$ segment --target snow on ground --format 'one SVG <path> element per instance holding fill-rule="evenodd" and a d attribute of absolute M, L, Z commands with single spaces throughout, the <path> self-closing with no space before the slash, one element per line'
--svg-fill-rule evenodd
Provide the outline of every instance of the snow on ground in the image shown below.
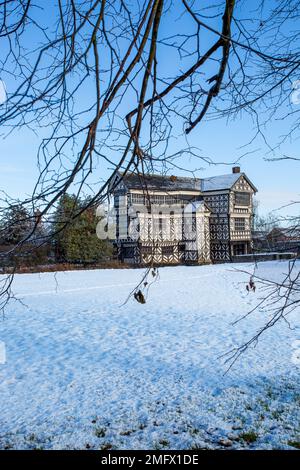
<path fill-rule="evenodd" d="M 151 449 L 226 448 L 294 448 L 300 440 L 300 367 L 292 359 L 300 337 L 300 320 L 296 313 L 290 316 L 291 329 L 283 322 L 267 332 L 256 348 L 244 354 L 229 373 L 224 376 L 226 368 L 220 356 L 249 338 L 266 318 L 266 313 L 259 311 L 232 327 L 232 322 L 256 304 L 261 292 L 247 294 L 244 286 L 249 277 L 233 269 L 251 269 L 251 264 L 189 267 L 166 267 L 160 269 L 160 280 L 152 285 L 147 303 L 142 306 L 132 299 L 122 306 L 128 294 L 142 276 L 144 270 L 103 270 L 60 273 L 26 274 L 15 276 L 15 293 L 24 301 L 10 304 L 5 318 L 0 324 L 0 340 L 6 343 L 7 363 L 0 365 L 0 448 L 80 449 L 84 448 Z M 287 267 L 287 262 L 266 262 L 260 264 L 259 273 L 279 280 Z"/>

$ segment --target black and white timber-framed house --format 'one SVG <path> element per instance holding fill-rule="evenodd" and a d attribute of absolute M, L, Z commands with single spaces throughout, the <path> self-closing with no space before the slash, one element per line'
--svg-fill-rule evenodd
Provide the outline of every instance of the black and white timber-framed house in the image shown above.
<path fill-rule="evenodd" d="M 245 174 L 240 172 L 240 167 L 234 167 L 231 174 L 202 179 L 198 178 L 154 175 L 142 175 L 135 173 L 118 174 L 112 185 L 116 218 L 116 243 L 119 259 L 128 263 L 152 263 L 156 264 L 230 262 L 234 256 L 251 253 L 252 247 L 252 234 L 253 204 L 252 199 L 257 190 Z"/>

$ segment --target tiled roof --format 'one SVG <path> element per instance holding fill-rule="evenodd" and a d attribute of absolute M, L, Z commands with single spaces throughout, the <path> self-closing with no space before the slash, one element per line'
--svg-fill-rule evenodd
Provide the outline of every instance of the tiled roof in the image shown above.
<path fill-rule="evenodd" d="M 256 189 L 244 173 L 233 173 L 201 179 L 199 178 L 165 175 L 147 175 L 143 176 L 142 174 L 134 173 L 128 173 L 124 176 L 120 173 L 124 183 L 128 189 L 138 189 L 164 191 L 174 191 L 178 190 L 187 191 L 201 191 L 205 192 L 207 191 L 228 190 L 236 183 L 241 176 L 243 175 L 256 192 Z"/>
<path fill-rule="evenodd" d="M 229 189 L 235 184 L 242 174 L 240 173 L 232 173 L 230 174 L 216 176 L 203 179 L 202 180 L 202 191 L 211 191 L 218 190 Z"/>
<path fill-rule="evenodd" d="M 201 188 L 201 180 L 198 178 L 185 177 L 168 175 L 143 175 L 135 173 L 127 173 L 123 178 L 124 183 L 128 189 L 146 189 L 150 190 L 173 191 L 180 190 L 191 191 L 195 191 L 195 190 L 200 192 Z"/>

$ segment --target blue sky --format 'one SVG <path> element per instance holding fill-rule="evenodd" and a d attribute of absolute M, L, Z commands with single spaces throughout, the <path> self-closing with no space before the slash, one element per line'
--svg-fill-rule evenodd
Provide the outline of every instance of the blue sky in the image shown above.
<path fill-rule="evenodd" d="M 300 200 L 299 167 L 300 163 L 293 161 L 267 161 L 265 156 L 266 150 L 262 142 L 256 141 L 251 147 L 256 151 L 252 154 L 247 155 L 239 161 L 241 168 L 253 182 L 259 191 L 257 196 L 260 202 L 260 212 L 263 213 L 277 209 L 293 200 Z M 200 147 L 202 155 L 211 157 L 218 164 L 209 166 L 200 161 L 188 162 L 186 166 L 191 169 L 197 167 L 204 166 L 203 170 L 197 171 L 197 176 L 204 177 L 231 172 L 231 164 L 250 149 L 242 147 L 249 138 L 251 130 L 242 119 L 237 122 L 227 124 L 221 121 L 214 121 L 206 122 L 196 128 L 189 140 L 191 144 Z M 40 138 L 30 131 L 21 131 L 1 141 L 0 145 L 1 157 L 0 165 L 1 189 L 7 192 L 11 196 L 22 199 L 25 195 L 29 195 L 35 182 L 38 173 L 36 165 L 36 154 Z M 298 156 L 299 143 L 295 142 L 289 145 L 292 156 Z M 297 214 L 298 208 L 290 207 L 281 212 L 287 214 Z M 274 139 L 278 137 L 275 133 L 271 133 Z M 175 151 L 177 143 L 172 143 Z M 227 162 L 225 165 L 218 162 Z"/>
<path fill-rule="evenodd" d="M 200 125 L 189 135 L 188 144 L 200 148 L 200 154 L 206 157 L 210 157 L 217 165 L 207 165 L 200 161 L 181 160 L 187 169 L 204 167 L 196 173 L 199 178 L 231 172 L 231 165 L 238 160 L 241 168 L 253 182 L 259 191 L 257 196 L 260 202 L 260 213 L 263 214 L 289 204 L 291 201 L 300 200 L 300 186 L 299 182 L 300 168 L 300 162 L 292 161 L 267 161 L 272 155 L 268 154 L 268 148 L 259 136 L 251 145 L 245 146 L 251 139 L 255 132 L 254 126 L 249 116 L 243 115 L 233 121 L 217 120 L 204 122 Z M 33 188 L 37 175 L 36 155 L 40 140 L 40 131 L 35 128 L 35 132 L 24 129 L 19 129 L 5 138 L 0 139 L 0 188 L 13 197 L 21 199 L 30 194 Z M 288 130 L 289 122 L 282 123 L 275 121 L 270 123 L 265 131 L 269 141 L 272 145 L 276 144 L 282 133 Z M 279 157 L 284 154 L 299 158 L 299 141 L 295 140 L 284 144 L 277 152 L 275 156 Z M 178 139 L 174 139 L 170 147 L 171 152 L 178 151 L 183 141 L 183 136 L 178 131 Z M 281 210 L 282 215 L 290 215 L 299 214 L 299 206 L 295 205 Z M 102 167 L 101 171 L 96 168 L 96 176 L 104 177 L 110 173 L 108 169 Z M 168 57 L 162 57 L 162 67 L 168 67 Z M 9 93 L 11 84 L 6 82 L 6 86 Z M 167 23 L 163 27 L 167 33 Z M 300 107 L 300 103 L 293 105 Z M 180 174 L 179 169 L 175 173 Z"/>

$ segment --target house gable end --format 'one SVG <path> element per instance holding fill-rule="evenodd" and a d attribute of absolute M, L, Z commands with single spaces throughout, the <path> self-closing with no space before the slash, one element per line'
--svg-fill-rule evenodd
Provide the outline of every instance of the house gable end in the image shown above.
<path fill-rule="evenodd" d="M 239 178 L 233 185 L 231 188 L 231 190 L 236 191 L 244 191 L 257 193 L 257 189 L 249 179 L 244 173 L 242 173 Z"/>
<path fill-rule="evenodd" d="M 124 192 L 128 191 L 128 189 L 122 176 L 123 175 L 118 172 L 117 172 L 110 183 L 109 190 L 109 192 L 114 193 L 121 191 Z"/>

